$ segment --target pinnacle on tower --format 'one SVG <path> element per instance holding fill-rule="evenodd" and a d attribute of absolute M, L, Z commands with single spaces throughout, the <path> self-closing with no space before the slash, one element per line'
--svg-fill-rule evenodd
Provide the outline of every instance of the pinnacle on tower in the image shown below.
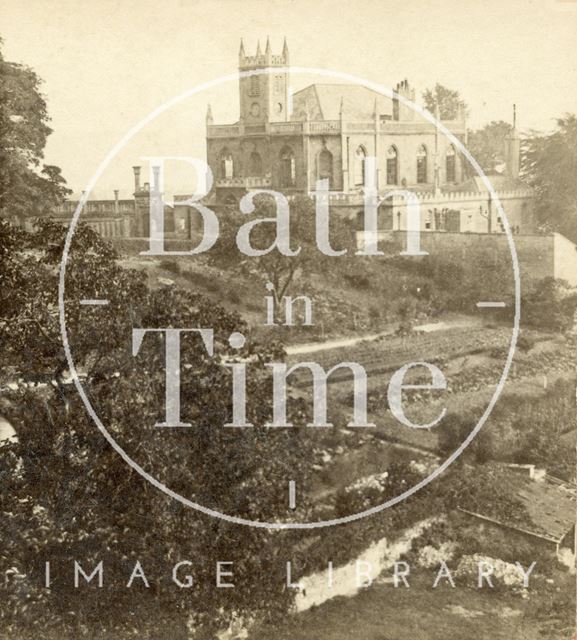
<path fill-rule="evenodd" d="M 271 49 L 270 40 L 268 36 L 267 37 L 265 53 L 266 55 L 270 55 L 271 53 Z"/>
<path fill-rule="evenodd" d="M 520 151 L 521 139 L 516 127 L 517 121 L 516 105 L 513 105 L 513 121 L 511 131 L 506 137 L 507 147 L 507 169 L 508 175 L 514 178 L 518 178 L 520 171 Z"/>
<path fill-rule="evenodd" d="M 262 54 L 260 42 L 260 38 L 257 42 L 257 45 L 256 56 L 261 56 Z"/>
<path fill-rule="evenodd" d="M 282 54 L 284 59 L 285 64 L 288 64 L 289 60 L 289 54 L 287 42 L 286 37 L 284 38 Z"/>
<path fill-rule="evenodd" d="M 245 57 L 245 53 L 243 40 L 242 36 L 240 40 L 239 58 L 243 58 Z"/>
<path fill-rule="evenodd" d="M 212 124 L 213 122 L 213 116 L 211 107 L 210 102 L 207 107 L 206 120 L 206 124 Z"/>

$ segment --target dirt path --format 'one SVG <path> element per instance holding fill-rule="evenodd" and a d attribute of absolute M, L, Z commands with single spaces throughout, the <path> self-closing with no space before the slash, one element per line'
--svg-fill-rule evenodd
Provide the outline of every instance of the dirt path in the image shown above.
<path fill-rule="evenodd" d="M 329 339 L 323 342 L 293 344 L 286 347 L 286 351 L 288 355 L 296 355 L 354 346 L 363 342 L 370 342 L 386 336 L 391 336 L 395 334 L 395 330 L 391 329 L 390 330 L 377 333 L 366 334 L 344 338 Z M 470 318 L 461 318 L 456 319 L 424 324 L 413 327 L 414 331 L 419 332 L 428 333 L 456 328 L 471 326 L 478 326 L 479 322 L 475 321 Z"/>

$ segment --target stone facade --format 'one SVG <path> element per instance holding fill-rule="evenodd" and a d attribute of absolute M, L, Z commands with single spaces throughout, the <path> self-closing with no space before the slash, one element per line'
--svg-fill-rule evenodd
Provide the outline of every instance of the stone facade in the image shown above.
<path fill-rule="evenodd" d="M 214 187 L 205 202 L 216 210 L 223 205 L 238 205 L 240 198 L 252 189 L 275 189 L 290 198 L 299 193 L 314 195 L 317 179 L 328 179 L 330 210 L 357 222 L 359 230 L 363 227 L 364 183 L 368 157 L 375 157 L 377 186 L 382 202 L 379 208 L 379 229 L 383 232 L 406 229 L 406 201 L 402 196 L 383 197 L 392 190 L 408 190 L 416 194 L 420 202 L 421 230 L 454 233 L 504 233 L 505 226 L 493 197 L 480 177 L 467 177 L 466 161 L 439 129 L 403 102 L 402 98 L 413 101 L 416 93 L 406 80 L 400 82 L 392 96 L 385 96 L 363 86 L 347 84 L 314 84 L 290 95 L 289 48 L 285 41 L 281 55 L 274 55 L 268 40 L 264 54 L 258 46 L 255 56 L 246 55 L 242 41 L 237 65 L 244 76 L 239 78 L 239 120 L 232 124 L 215 124 L 212 109 L 209 105 L 206 117 L 207 161 L 214 177 Z M 141 167 L 135 166 L 133 199 L 113 200 L 87 201 L 81 218 L 106 237 L 148 237 L 150 198 L 161 197 L 158 184 L 140 183 Z M 488 176 L 515 234 L 533 234 L 536 230 L 533 208 L 533 193 L 519 178 L 519 139 L 515 127 L 508 141 L 507 174 Z M 186 196 L 175 196 L 174 207 L 165 207 L 164 230 L 168 238 L 192 239 L 202 232 L 198 212 L 184 202 Z M 467 134 L 465 115 L 460 110 L 455 119 L 441 123 L 466 145 Z M 66 219 L 71 217 L 79 202 L 67 201 L 54 212 L 54 217 Z"/>
<path fill-rule="evenodd" d="M 141 167 L 134 166 L 134 191 L 132 199 L 118 199 L 119 190 L 114 190 L 114 200 L 89 200 L 83 205 L 80 221 L 96 230 L 104 238 L 148 238 L 150 234 L 150 199 L 162 197 L 157 184 L 158 178 L 158 172 L 154 173 L 156 182 L 151 188 L 149 182 L 140 183 Z M 76 200 L 67 200 L 57 207 L 52 213 L 52 218 L 67 223 L 71 220 L 80 202 Z M 164 205 L 164 230 L 167 237 L 175 236 L 174 207 Z M 32 220 L 26 220 L 23 224 L 24 228 L 32 229 Z M 185 231 L 177 235 L 186 238 L 190 237 L 190 222 L 187 236 Z"/>
<path fill-rule="evenodd" d="M 259 44 L 255 56 L 247 56 L 242 41 L 239 53 L 239 72 L 253 74 L 239 78 L 239 120 L 234 124 L 215 125 L 211 106 L 207 112 L 207 161 L 214 178 L 213 200 L 218 204 L 236 204 L 248 190 L 273 188 L 289 197 L 296 193 L 312 193 L 318 179 L 329 179 L 330 205 L 347 217 L 356 218 L 362 205 L 367 156 L 376 158 L 376 182 L 380 194 L 396 189 L 407 189 L 417 194 L 422 203 L 422 229 L 499 233 L 505 229 L 485 185 L 479 179 L 467 179 L 466 161 L 447 137 L 440 133 L 440 129 L 402 102 L 402 97 L 414 102 L 415 92 L 406 79 L 398 84 L 392 97 L 382 95 L 366 87 L 347 84 L 314 84 L 289 96 L 289 53 L 286 40 L 281 55 L 273 55 L 268 41 L 263 55 Z M 508 174 L 490 177 L 513 230 L 522 233 L 534 233 L 533 194 L 519 179 L 519 138 L 515 129 L 508 142 Z M 401 197 L 387 202 L 383 219 L 384 229 L 404 229 L 405 205 Z M 442 122 L 443 126 L 466 145 L 466 115 L 460 110 L 455 120 Z"/>

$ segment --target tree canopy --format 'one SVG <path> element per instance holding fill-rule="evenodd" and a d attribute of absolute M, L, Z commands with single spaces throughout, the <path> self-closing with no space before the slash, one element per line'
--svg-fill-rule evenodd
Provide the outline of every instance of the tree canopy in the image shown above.
<path fill-rule="evenodd" d="M 46 102 L 40 91 L 41 81 L 35 72 L 27 66 L 5 60 L 0 50 L 0 216 L 40 215 L 48 212 L 69 194 L 59 168 L 53 165 L 43 164 L 44 150 L 48 136 L 51 132 Z"/>
<path fill-rule="evenodd" d="M 558 231 L 573 241 L 577 242 L 577 157 L 577 115 L 567 114 L 556 121 L 556 128 L 552 133 L 546 134 L 533 133 L 524 142 L 522 150 L 522 175 L 535 190 L 536 200 L 536 212 L 543 230 Z"/>
<path fill-rule="evenodd" d="M 227 626 L 237 615 L 271 617 L 286 611 L 292 594 L 283 589 L 289 533 L 242 527 L 203 516 L 161 493 L 136 474 L 105 441 L 87 414 L 76 391 L 65 383 L 65 363 L 57 315 L 58 263 L 67 229 L 49 220 L 41 220 L 35 233 L 24 233 L 2 222 L 0 279 L 16 293 L 0 311 L 0 332 L 10 339 L 3 384 L 23 379 L 46 383 L 38 388 L 19 384 L 4 392 L 0 411 L 15 428 L 19 442 L 0 447 L 0 472 L 4 480 L 0 502 L 2 547 L 0 562 L 5 571 L 15 567 L 0 615 L 2 629 L 24 639 L 38 628 L 57 630 L 59 638 L 77 638 L 86 633 L 147 633 L 138 637 L 157 638 L 169 629 L 175 638 L 186 638 L 189 624 L 207 635 Z M 305 519 L 311 513 L 304 497 L 295 512 L 284 512 L 288 478 L 306 479 L 310 466 L 311 448 L 302 431 L 307 415 L 298 399 L 289 401 L 289 416 L 294 429 L 262 429 L 270 415 L 271 399 L 263 362 L 283 356 L 274 345 L 247 346 L 238 354 L 228 346 L 229 333 L 246 329 L 241 319 L 198 294 L 172 285 L 149 290 L 142 273 L 120 267 L 113 249 L 88 227 L 80 226 L 75 233 L 67 268 L 65 302 L 68 333 L 74 359 L 90 401 L 114 438 L 134 460 L 172 489 L 204 505 L 253 520 Z M 186 429 L 164 429 L 153 426 L 164 416 L 165 349 L 157 334 L 147 336 L 137 357 L 131 355 L 131 328 L 135 327 L 206 327 L 215 330 L 215 356 L 211 359 L 195 338 L 182 340 L 182 417 L 195 426 Z M 226 362 L 247 359 L 247 416 L 255 428 L 223 429 L 231 414 L 231 374 Z M 91 584 L 77 591 L 72 582 L 74 558 L 89 572 L 103 559 L 109 588 L 94 590 Z M 193 562 L 194 588 L 181 590 L 171 582 L 170 566 L 181 559 Z M 216 561 L 234 562 L 234 582 L 245 586 L 232 590 L 214 588 Z M 124 588 L 136 560 L 141 561 L 151 586 L 147 589 L 139 579 L 131 589 Z M 50 590 L 43 588 L 44 561 L 51 560 L 54 580 Z M 80 306 L 80 298 L 108 298 L 107 307 Z"/>
<path fill-rule="evenodd" d="M 500 121 L 492 121 L 481 128 L 470 132 L 468 139 L 468 149 L 480 165 L 482 169 L 485 173 L 492 174 L 500 170 L 502 171 L 507 160 L 507 152 L 506 141 L 512 130 L 512 125 L 502 120 Z"/>
<path fill-rule="evenodd" d="M 330 267 L 334 269 L 335 262 L 344 263 L 349 259 L 344 255 L 337 258 L 327 256 L 320 251 L 316 243 L 315 203 L 309 196 L 297 195 L 290 203 L 290 227 L 291 249 L 302 247 L 298 255 L 288 256 L 275 250 L 260 256 L 247 258 L 238 249 L 236 240 L 239 227 L 248 222 L 260 220 L 252 229 L 250 238 L 253 248 L 263 250 L 274 244 L 276 236 L 276 223 L 270 221 L 276 219 L 276 204 L 271 197 L 265 195 L 255 198 L 255 211 L 249 215 L 242 215 L 232 207 L 220 217 L 220 234 L 219 239 L 209 255 L 210 262 L 216 266 L 244 270 L 256 277 L 271 282 L 273 286 L 272 295 L 277 306 L 283 297 L 290 294 L 292 285 L 301 273 L 305 272 L 309 274 L 322 272 Z M 349 256 L 354 249 L 354 231 L 352 225 L 338 216 L 333 215 L 330 220 L 330 229 L 329 233 L 331 246 L 335 251 L 346 249 Z"/>
<path fill-rule="evenodd" d="M 458 91 L 450 89 L 438 83 L 432 88 L 428 88 L 422 94 L 425 107 L 429 111 L 434 115 L 436 111 L 437 104 L 439 108 L 439 117 L 443 120 L 452 120 L 456 119 L 460 110 L 467 112 L 468 108 L 466 103 L 461 97 Z"/>

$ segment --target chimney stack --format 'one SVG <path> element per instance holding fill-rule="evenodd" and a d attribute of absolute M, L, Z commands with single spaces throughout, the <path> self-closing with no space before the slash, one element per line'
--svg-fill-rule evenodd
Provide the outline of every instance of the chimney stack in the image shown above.
<path fill-rule="evenodd" d="M 135 192 L 141 191 L 140 190 L 140 179 L 141 167 L 139 166 L 134 166 L 133 168 L 134 174 Z"/>

